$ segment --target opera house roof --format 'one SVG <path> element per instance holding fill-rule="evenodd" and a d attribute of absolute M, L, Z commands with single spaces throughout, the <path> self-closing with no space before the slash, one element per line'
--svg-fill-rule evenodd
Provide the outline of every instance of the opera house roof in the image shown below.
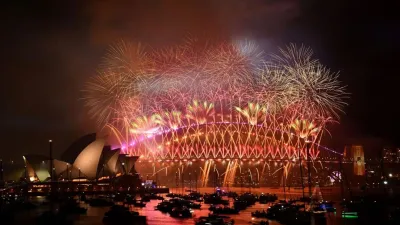
<path fill-rule="evenodd" d="M 53 169 L 56 176 L 68 179 L 72 179 L 80 177 L 84 177 L 88 179 L 95 179 L 104 176 L 114 175 L 119 172 L 125 171 L 121 164 L 120 149 L 112 150 L 110 146 L 106 146 L 105 140 L 101 138 L 96 138 L 96 134 L 94 133 L 83 136 L 76 141 L 61 155 L 60 159 L 53 159 Z M 35 179 L 43 181 L 50 177 L 49 169 L 50 167 L 50 159 L 48 156 L 36 155 L 25 155 L 24 160 L 26 168 L 26 175 L 30 177 L 31 181 Z M 129 168 L 130 171 L 133 168 Z"/>

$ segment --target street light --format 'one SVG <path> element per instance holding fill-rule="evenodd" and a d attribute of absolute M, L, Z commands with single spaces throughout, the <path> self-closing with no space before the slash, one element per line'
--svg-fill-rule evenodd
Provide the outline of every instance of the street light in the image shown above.
<path fill-rule="evenodd" d="M 197 171 L 195 171 L 195 179 L 196 191 L 197 193 L 197 179 L 198 179 L 197 175 Z M 228 187 L 229 187 L 229 186 L 228 185 Z"/>
<path fill-rule="evenodd" d="M 382 182 L 386 185 L 388 184 L 388 181 L 384 180 L 386 181 Z"/>
<path fill-rule="evenodd" d="M 389 173 L 389 177 L 392 177 L 393 176 L 392 173 Z"/>
<path fill-rule="evenodd" d="M 67 180 L 69 180 L 69 171 L 68 173 L 69 169 L 69 163 L 66 163 L 66 168 L 67 166 L 66 173 L 67 173 L 66 176 Z"/>
<path fill-rule="evenodd" d="M 312 187 L 311 180 L 311 160 L 310 153 L 311 141 L 309 140 L 304 141 L 306 142 L 307 155 L 307 159 L 308 175 L 308 183 L 309 193 L 309 197 L 310 199 L 312 194 L 311 185 Z"/>
<path fill-rule="evenodd" d="M 49 139 L 49 158 L 50 164 L 49 162 L 50 181 L 53 181 L 54 177 L 53 176 L 53 163 L 52 148 L 52 141 L 53 140 Z"/>
<path fill-rule="evenodd" d="M 191 192 L 192 186 L 191 173 L 189 173 L 189 189 Z"/>

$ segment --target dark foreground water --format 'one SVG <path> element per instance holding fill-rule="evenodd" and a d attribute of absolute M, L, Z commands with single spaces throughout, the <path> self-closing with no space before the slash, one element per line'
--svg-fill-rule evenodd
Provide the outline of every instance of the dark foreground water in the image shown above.
<path fill-rule="evenodd" d="M 142 215 L 147 217 L 148 225 L 171 225 L 180 224 L 191 225 L 195 223 L 195 219 L 201 216 L 207 216 L 209 212 L 209 205 L 203 203 L 200 210 L 194 210 L 194 217 L 189 219 L 179 219 L 170 217 L 168 214 L 164 214 L 154 209 L 154 207 L 161 201 L 153 200 L 147 204 L 146 207 L 142 208 L 131 207 L 131 210 L 138 211 Z M 78 216 L 75 217 L 75 225 L 102 225 L 102 219 L 105 212 L 108 211 L 109 207 L 92 207 L 82 202 L 81 205 L 88 208 L 87 214 Z M 267 204 L 258 204 L 257 204 L 242 211 L 237 215 L 231 215 L 230 217 L 235 220 L 235 224 L 240 225 L 247 225 L 260 220 L 256 219 L 252 220 L 251 213 L 257 210 L 266 210 L 268 206 Z M 45 210 L 47 210 L 45 206 L 36 210 L 23 213 L 17 216 L 17 225 L 32 224 L 33 218 Z M 338 216 L 332 213 L 327 215 L 327 225 L 349 225 L 356 224 L 354 220 L 343 220 Z M 252 190 L 252 192 L 274 192 L 278 194 L 281 199 L 283 197 L 280 190 L 265 190 Z M 300 192 L 293 191 L 292 193 L 287 193 L 286 198 L 295 198 Z M 279 225 L 279 223 L 275 221 L 270 221 L 270 225 Z M 205 192 L 211 192 L 212 189 L 199 190 Z M 338 215 L 340 215 L 340 207 L 338 210 Z M 36 199 L 37 201 L 41 201 L 41 199 Z M 180 190 L 172 190 L 176 192 Z M 242 190 L 234 190 L 239 192 Z M 248 191 L 247 189 L 242 191 Z"/>
<path fill-rule="evenodd" d="M 195 210 L 193 218 L 189 219 L 178 219 L 170 217 L 168 214 L 164 214 L 153 209 L 157 205 L 158 201 L 152 201 L 147 204 L 145 208 L 141 209 L 133 208 L 134 210 L 139 212 L 141 216 L 142 215 L 147 216 L 147 220 L 149 225 L 171 225 L 180 224 L 191 225 L 195 223 L 194 221 L 196 217 L 207 216 L 209 212 L 208 209 L 209 206 L 204 204 L 200 210 Z M 109 208 L 89 208 L 87 215 L 80 217 L 75 224 L 84 225 L 101 225 L 102 216 Z M 240 212 L 241 214 L 229 216 L 235 220 L 235 224 L 242 225 L 247 225 L 251 224 L 251 221 L 255 222 L 259 220 L 252 220 L 251 213 L 256 210 L 266 209 L 266 205 L 257 204 L 245 210 Z M 337 219 L 333 213 L 327 217 L 328 225 L 341 224 L 338 217 Z M 270 221 L 270 225 L 279 225 L 279 223 L 275 221 Z M 355 224 L 349 221 L 345 224 Z"/>

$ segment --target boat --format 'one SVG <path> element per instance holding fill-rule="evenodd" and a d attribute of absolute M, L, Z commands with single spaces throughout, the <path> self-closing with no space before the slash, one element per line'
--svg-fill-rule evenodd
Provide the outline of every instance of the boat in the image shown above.
<path fill-rule="evenodd" d="M 285 203 L 277 203 L 267 208 L 266 218 L 280 221 L 280 219 L 286 217 L 290 214 L 291 216 L 296 212 L 298 211 L 299 207 L 300 206 L 295 206 Z"/>
<path fill-rule="evenodd" d="M 172 209 L 169 213 L 171 217 L 180 218 L 191 218 L 192 216 L 192 210 L 188 209 L 190 208 L 184 207 L 176 207 Z"/>
<path fill-rule="evenodd" d="M 134 206 L 137 207 L 145 207 L 146 205 L 147 204 L 139 200 L 135 200 L 133 203 Z"/>
<path fill-rule="evenodd" d="M 213 206 L 208 209 L 214 213 L 212 214 L 238 214 L 239 212 L 240 211 L 234 208 L 226 207 L 215 207 Z"/>
<path fill-rule="evenodd" d="M 205 200 L 201 197 L 198 198 L 194 201 L 199 202 L 203 202 Z"/>
<path fill-rule="evenodd" d="M 247 206 L 250 206 L 255 204 L 257 200 L 257 196 L 254 195 L 250 193 L 245 193 L 241 195 L 234 200 L 242 201 L 246 201 Z"/>
<path fill-rule="evenodd" d="M 330 201 L 325 201 L 321 203 L 321 207 L 323 208 L 328 212 L 336 212 L 336 208 L 334 206 L 334 202 Z"/>
<path fill-rule="evenodd" d="M 267 193 L 267 194 L 262 193 L 259 197 L 258 199 L 261 205 L 262 204 L 266 204 L 271 202 L 275 202 L 278 198 L 274 193 L 274 195 L 270 194 Z"/>
<path fill-rule="evenodd" d="M 267 212 L 263 210 L 261 211 L 257 210 L 257 211 L 251 213 L 251 216 L 257 218 L 267 218 Z"/>
<path fill-rule="evenodd" d="M 173 208 L 179 207 L 177 208 L 186 207 L 190 209 L 199 209 L 201 208 L 201 204 L 198 204 L 187 200 L 176 198 L 174 198 L 167 201 L 165 201 L 165 200 L 159 203 L 158 204 L 155 208 L 155 209 L 160 211 L 163 212 L 171 212 Z"/>
<path fill-rule="evenodd" d="M 191 201 L 186 200 L 178 198 L 172 198 L 174 199 L 170 199 L 169 201 L 173 206 L 177 207 L 181 206 L 185 206 L 189 208 L 195 209 L 199 209 L 201 208 L 201 204 L 195 203 Z"/>
<path fill-rule="evenodd" d="M 202 195 L 200 193 L 196 192 L 191 192 L 190 194 L 182 196 L 183 199 L 188 200 L 197 200 L 202 198 Z"/>
<path fill-rule="evenodd" d="M 174 198 L 181 197 L 183 196 L 179 194 L 169 193 L 165 195 L 167 196 L 165 197 Z"/>
<path fill-rule="evenodd" d="M 309 211 L 304 211 L 304 205 L 298 205 L 291 202 L 282 201 L 273 205 L 267 209 L 266 215 L 262 213 L 257 214 L 267 217 L 266 218 L 275 220 L 282 224 L 301 225 L 310 224 L 313 220 L 313 224 L 321 225 L 326 224 L 326 220 L 325 215 L 326 211 L 320 207 L 318 205 L 314 207 Z M 256 214 L 251 214 L 254 216 Z"/>
<path fill-rule="evenodd" d="M 234 203 L 234 208 L 238 210 L 245 210 L 248 206 L 246 201 L 242 200 L 235 200 Z"/>
<path fill-rule="evenodd" d="M 172 210 L 173 206 L 169 201 L 163 201 L 159 203 L 158 203 L 156 207 L 155 205 L 155 209 L 165 213 L 170 212 Z"/>
<path fill-rule="evenodd" d="M 196 203 L 189 201 L 190 202 L 186 202 L 185 205 L 190 208 L 195 209 L 200 209 L 201 208 L 201 204 Z"/>
<path fill-rule="evenodd" d="M 205 195 L 204 198 L 204 203 L 207 204 L 212 204 L 219 205 L 217 204 L 228 205 L 229 203 L 229 201 L 227 200 L 223 200 L 220 195 L 215 194 L 211 194 L 213 195 Z"/>
<path fill-rule="evenodd" d="M 126 204 L 130 205 L 134 205 L 136 207 L 145 207 L 146 205 L 146 203 L 140 200 L 135 199 L 132 197 L 127 197 L 125 200 Z"/>
<path fill-rule="evenodd" d="M 195 221 L 195 225 L 234 225 L 234 220 L 229 220 L 229 217 L 225 216 L 215 215 L 210 215 L 207 217 L 200 217 Z"/>
<path fill-rule="evenodd" d="M 314 214 L 323 214 L 327 212 L 325 208 L 324 207 L 323 208 L 321 204 L 317 204 L 313 206 L 311 212 Z"/>

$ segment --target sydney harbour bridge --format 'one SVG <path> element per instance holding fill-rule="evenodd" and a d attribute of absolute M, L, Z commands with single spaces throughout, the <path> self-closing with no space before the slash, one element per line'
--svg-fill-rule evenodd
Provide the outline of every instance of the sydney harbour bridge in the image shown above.
<path fill-rule="evenodd" d="M 291 128 L 286 130 L 279 125 L 275 127 L 253 124 L 243 121 L 227 122 L 206 122 L 198 123 L 166 130 L 152 130 L 129 144 L 122 146 L 122 150 L 129 155 L 135 155 L 140 157 L 136 167 L 145 179 L 152 180 L 172 186 L 179 185 L 183 182 L 188 186 L 255 186 L 279 186 L 284 184 L 290 186 L 301 186 L 301 177 L 306 177 L 310 168 L 310 172 L 314 178 L 325 184 L 337 180 L 337 172 L 342 154 L 319 144 L 318 133 L 313 124 L 303 121 L 297 121 L 297 126 L 292 124 Z"/>

